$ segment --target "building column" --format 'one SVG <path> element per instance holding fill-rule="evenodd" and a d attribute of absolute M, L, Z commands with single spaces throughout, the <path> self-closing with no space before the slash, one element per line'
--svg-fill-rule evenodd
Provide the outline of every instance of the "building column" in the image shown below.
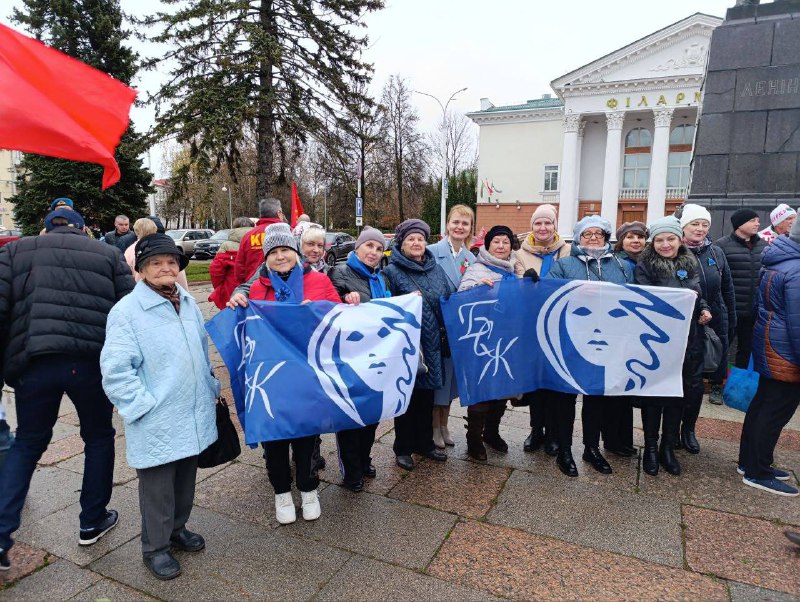
<path fill-rule="evenodd" d="M 674 108 L 660 107 L 653 110 L 655 127 L 653 141 L 648 196 L 647 219 L 648 224 L 665 216 L 666 183 L 668 166 L 670 127 Z"/>
<path fill-rule="evenodd" d="M 576 149 L 576 166 L 575 189 L 574 197 L 578 206 L 580 202 L 580 192 L 581 170 L 582 148 L 586 124 L 587 122 L 581 119 L 578 126 L 578 135 Z"/>
<path fill-rule="evenodd" d="M 616 229 L 619 199 L 620 161 L 620 153 L 622 138 L 622 131 L 625 115 L 623 111 L 606 112 L 607 130 L 607 135 L 602 193 L 601 215 L 611 223 L 613 229 Z"/>
<path fill-rule="evenodd" d="M 563 121 L 564 133 L 564 139 L 560 178 L 559 220 L 558 218 L 559 234 L 563 236 L 571 236 L 577 217 L 578 207 L 577 203 L 578 157 L 577 153 L 578 147 L 578 132 L 581 121 L 581 115 L 570 113 L 565 116 Z"/>

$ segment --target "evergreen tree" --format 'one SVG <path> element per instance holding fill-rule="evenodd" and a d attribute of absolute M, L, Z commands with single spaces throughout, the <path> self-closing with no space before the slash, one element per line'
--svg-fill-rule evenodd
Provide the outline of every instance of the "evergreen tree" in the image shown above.
<path fill-rule="evenodd" d="M 462 170 L 459 174 L 448 177 L 448 197 L 446 203 L 447 213 L 454 206 L 458 204 L 468 205 L 475 211 L 477 203 L 477 168 Z M 427 194 L 425 195 L 421 219 L 427 222 L 431 228 L 431 232 L 439 234 L 440 220 L 441 186 L 441 179 L 429 181 Z"/>
<path fill-rule="evenodd" d="M 42 226 L 42 220 L 53 199 L 64 196 L 73 199 L 76 208 L 85 218 L 87 225 L 111 229 L 116 214 L 125 214 L 133 218 L 146 214 L 146 197 L 151 191 L 152 174 L 143 167 L 140 155 L 145 149 L 143 138 L 135 133 L 131 123 L 114 155 L 121 170 L 121 181 L 105 191 L 101 191 L 102 166 L 30 154 L 24 154 L 16 195 L 10 199 L 15 205 L 15 220 L 26 234 L 37 234 Z M 130 34 L 123 29 L 119 0 L 23 0 L 21 9 L 14 9 L 13 20 L 22 25 L 37 39 L 104 72 L 129 85 L 137 70 L 137 54 L 123 44 Z"/>
<path fill-rule="evenodd" d="M 341 109 L 356 112 L 373 102 L 358 92 L 370 79 L 371 67 L 359 57 L 368 40 L 355 32 L 366 12 L 383 8 L 383 0 L 162 0 L 164 4 L 178 6 L 174 12 L 160 12 L 143 20 L 142 24 L 159 28 L 150 40 L 171 46 L 166 55 L 149 62 L 149 68 L 170 67 L 168 81 L 154 98 L 158 116 L 156 136 L 177 135 L 178 142 L 189 143 L 193 157 L 214 157 L 217 169 L 225 162 L 234 176 L 239 169 L 240 153 L 252 131 L 256 138 L 256 197 L 269 196 L 273 184 L 283 184 L 293 151 Z"/>

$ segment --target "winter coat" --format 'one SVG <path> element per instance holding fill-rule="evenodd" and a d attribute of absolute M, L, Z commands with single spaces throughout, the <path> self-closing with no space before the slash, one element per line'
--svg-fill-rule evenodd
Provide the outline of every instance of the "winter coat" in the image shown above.
<path fill-rule="evenodd" d="M 475 263 L 475 257 L 464 244 L 454 258 L 448 238 L 443 238 L 442 240 L 427 247 L 432 253 L 437 264 L 441 266 L 453 286 L 458 288 L 462 277 L 468 267 Z"/>
<path fill-rule="evenodd" d="M 276 218 L 262 218 L 257 221 L 256 226 L 245 233 L 241 240 L 235 264 L 235 278 L 238 283 L 244 283 L 257 271 L 264 262 L 263 244 L 264 232 L 267 226 L 277 223 L 282 223 L 280 219 Z"/>
<path fill-rule="evenodd" d="M 703 298 L 706 302 L 712 315 L 712 319 L 709 325 L 723 342 L 726 348 L 729 341 L 729 335 L 735 331 L 736 321 L 735 295 L 733 282 L 727 260 L 721 249 L 707 240 L 703 246 L 696 248 L 689 248 L 699 262 L 701 269 L 699 273 L 700 283 Z"/>
<path fill-rule="evenodd" d="M 570 280 L 582 280 L 612 282 L 618 284 L 632 283 L 634 279 L 634 273 L 629 263 L 621 260 L 612 252 L 609 245 L 607 251 L 600 259 L 596 259 L 586 254 L 579 245 L 573 243 L 570 256 L 561 259 L 555 263 L 546 277 Z"/>
<path fill-rule="evenodd" d="M 134 231 L 130 230 L 123 235 L 116 234 L 118 233 L 114 230 L 104 235 L 104 242 L 109 245 L 114 246 L 124 253 L 126 249 L 137 241 L 137 237 Z"/>
<path fill-rule="evenodd" d="M 736 303 L 736 314 L 739 319 L 750 318 L 753 314 L 753 307 L 760 271 L 762 253 L 767 246 L 766 242 L 757 236 L 752 237 L 753 249 L 748 248 L 745 240 L 733 233 L 728 236 L 721 238 L 715 243 L 725 254 L 730 269 L 734 287 Z"/>
<path fill-rule="evenodd" d="M 113 305 L 133 289 L 134 282 L 129 268 L 116 248 L 88 238 L 83 232 L 67 226 L 61 226 L 42 236 L 23 238 L 0 248 L 0 367 L 0 377 L 12 385 L 34 357 L 53 354 L 98 358 L 106 336 L 106 320 Z"/>
<path fill-rule="evenodd" d="M 658 255 L 651 244 L 647 244 L 640 256 L 635 270 L 636 284 L 651 286 L 691 289 L 697 294 L 693 313 L 690 319 L 690 326 L 682 370 L 683 388 L 684 392 L 693 391 L 701 381 L 704 358 L 704 330 L 697 322 L 700 312 L 709 308 L 702 296 L 699 273 L 700 267 L 694 255 L 682 244 L 677 256 L 674 260 L 666 259 Z M 683 406 L 685 402 L 685 397 L 661 397 L 635 398 L 634 404 L 640 407 L 644 405 L 655 406 Z M 682 277 L 678 275 L 678 271 L 686 271 L 686 276 Z"/>
<path fill-rule="evenodd" d="M 224 309 L 238 283 L 235 276 L 235 265 L 239 247 L 242 236 L 249 232 L 250 228 L 238 228 L 230 231 L 228 240 L 223 242 L 214 258 L 209 266 L 209 273 L 214 289 L 207 299 L 212 302 L 220 309 Z"/>
<path fill-rule="evenodd" d="M 134 278 L 134 282 L 138 282 L 142 279 L 139 273 L 135 269 L 135 249 L 136 245 L 132 244 L 125 250 L 124 255 L 125 260 L 129 267 Z M 178 275 L 176 283 L 188 291 L 188 281 L 184 270 L 181 270 Z"/>
<path fill-rule="evenodd" d="M 763 255 L 763 266 L 757 291 L 757 300 L 752 352 L 755 370 L 766 377 L 785 382 L 800 383 L 800 244 L 784 235 L 775 239 Z"/>
<path fill-rule="evenodd" d="M 571 252 L 571 246 L 561 239 L 558 234 L 555 234 L 553 242 L 547 246 L 541 246 L 537 244 L 535 239 L 531 233 L 521 244 L 520 248 L 515 254 L 516 259 L 514 269 L 517 276 L 522 277 L 527 270 L 532 268 L 541 276 L 542 267 L 544 259 L 547 255 L 552 255 L 553 262 L 570 256 Z"/>
<path fill-rule="evenodd" d="M 325 300 L 340 304 L 341 300 L 329 278 L 325 275 L 314 271 L 306 263 L 303 267 L 303 292 L 304 300 L 316 301 Z M 251 300 L 258 300 L 275 301 L 275 292 L 265 267 L 260 272 L 259 277 L 251 286 L 249 296 Z"/>
<path fill-rule="evenodd" d="M 615 251 L 615 255 L 621 260 L 628 263 L 635 272 L 635 268 L 637 264 L 638 260 L 632 256 L 627 252 L 623 250 L 619 251 Z"/>
<path fill-rule="evenodd" d="M 217 252 L 234 251 L 238 251 L 240 246 L 241 241 L 246 234 L 250 232 L 251 228 L 243 227 L 234 229 L 229 232 L 228 239 L 221 244 Z"/>
<path fill-rule="evenodd" d="M 392 249 L 389 266 L 383 271 L 394 295 L 401 295 L 421 291 L 423 297 L 421 345 L 428 370 L 427 374 L 419 376 L 415 383 L 415 388 L 426 389 L 440 389 L 443 385 L 442 340 L 442 330 L 444 326 L 439 297 L 450 295 L 456 289 L 441 267 L 436 262 L 430 250 L 426 248 L 422 262 L 418 262 L 406 257 L 395 244 Z"/>
<path fill-rule="evenodd" d="M 343 300 L 346 295 L 351 292 L 358 292 L 362 303 L 368 302 L 372 299 L 372 295 L 369 280 L 358 273 L 345 263 L 340 263 L 334 267 L 328 275 L 339 296 Z M 385 274 L 381 273 L 380 277 L 382 278 L 384 285 L 388 291 L 393 292 Z"/>
<path fill-rule="evenodd" d="M 458 291 L 468 290 L 480 284 L 481 279 L 488 279 L 493 282 L 497 282 L 501 280 L 503 275 L 491 268 L 499 269 L 506 273 L 514 274 L 516 259 L 514 250 L 512 251 L 509 260 L 502 260 L 493 256 L 483 247 L 481 246 L 476 262 L 466 270 L 459 286 Z"/>
<path fill-rule="evenodd" d="M 213 375 L 208 353 L 207 337 L 202 316 L 194 299 L 185 289 L 178 287 L 180 295 L 180 316 L 169 301 L 151 289 L 142 281 L 137 284 L 133 292 L 116 304 L 109 314 L 106 341 L 100 357 L 103 388 L 124 421 L 128 464 L 135 469 L 147 468 L 198 455 L 217 439 L 215 400 L 220 391 L 220 383 Z"/>

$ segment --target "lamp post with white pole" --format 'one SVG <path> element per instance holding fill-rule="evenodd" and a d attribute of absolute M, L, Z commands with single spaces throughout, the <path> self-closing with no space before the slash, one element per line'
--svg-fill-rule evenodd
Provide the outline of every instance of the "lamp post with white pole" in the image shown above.
<path fill-rule="evenodd" d="M 441 236 L 446 236 L 446 203 L 448 194 L 447 169 L 447 108 L 452 100 L 460 93 L 466 91 L 467 86 L 454 92 L 444 104 L 436 97 L 431 94 L 423 92 L 417 90 L 416 93 L 432 98 L 437 102 L 442 110 L 442 123 L 441 127 L 442 133 L 442 159 L 443 163 L 442 174 L 441 201 L 440 214 L 440 232 Z"/>
<path fill-rule="evenodd" d="M 229 203 L 229 228 L 232 228 L 232 193 L 231 188 L 227 186 L 223 186 L 221 190 L 224 192 L 228 191 Z"/>

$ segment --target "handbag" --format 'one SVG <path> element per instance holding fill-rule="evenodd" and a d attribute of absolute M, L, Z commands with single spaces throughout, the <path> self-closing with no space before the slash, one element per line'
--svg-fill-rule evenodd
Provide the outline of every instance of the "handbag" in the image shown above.
<path fill-rule="evenodd" d="M 218 435 L 217 440 L 199 454 L 198 461 L 198 468 L 211 468 L 232 461 L 242 453 L 238 434 L 231 419 L 227 403 L 224 397 L 219 397 L 216 402 L 216 424 Z"/>
<path fill-rule="evenodd" d="M 757 391 L 759 382 L 759 373 L 753 370 L 753 359 L 751 354 L 747 369 L 743 369 L 736 367 L 731 368 L 723 393 L 723 402 L 727 406 L 746 413 Z"/>
<path fill-rule="evenodd" d="M 704 362 L 703 373 L 715 373 L 723 359 L 723 346 L 722 342 L 713 329 L 708 326 L 703 326 L 704 330 Z"/>

